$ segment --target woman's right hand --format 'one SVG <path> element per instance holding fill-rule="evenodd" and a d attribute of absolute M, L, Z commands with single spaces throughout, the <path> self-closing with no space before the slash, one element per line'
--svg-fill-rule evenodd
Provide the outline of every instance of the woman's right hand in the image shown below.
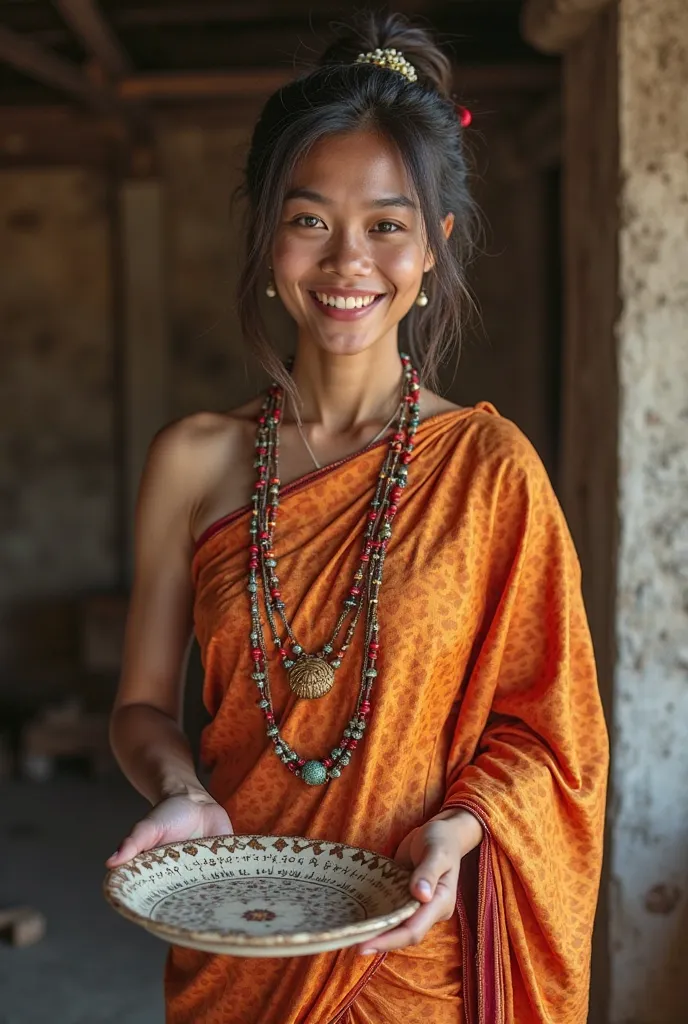
<path fill-rule="evenodd" d="M 163 799 L 145 817 L 135 824 L 130 833 L 124 838 L 117 851 L 105 861 L 108 868 L 115 868 L 130 860 L 138 853 L 169 843 L 228 834 L 233 832 L 232 824 L 225 810 L 206 793 L 195 795 L 177 795 Z"/>

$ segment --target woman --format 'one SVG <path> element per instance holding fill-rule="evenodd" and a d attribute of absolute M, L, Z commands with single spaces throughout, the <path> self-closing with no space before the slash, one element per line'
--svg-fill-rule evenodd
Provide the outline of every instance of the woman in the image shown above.
<path fill-rule="evenodd" d="M 175 1024 L 455 1022 L 582 1023 L 586 1020 L 590 941 L 600 870 L 607 746 L 574 548 L 544 469 L 522 433 L 487 404 L 461 409 L 419 385 L 416 365 L 430 382 L 442 353 L 455 343 L 463 305 L 471 220 L 460 118 L 451 100 L 450 66 L 425 33 L 397 17 L 368 18 L 327 51 L 320 69 L 281 89 L 268 102 L 256 128 L 248 160 L 249 244 L 240 290 L 241 323 L 277 382 L 266 394 L 227 415 L 195 415 L 163 430 L 151 446 L 137 511 L 137 559 L 122 678 L 112 722 L 113 747 L 127 777 L 154 805 L 107 863 L 112 867 L 157 844 L 230 832 L 294 834 L 360 845 L 397 857 L 412 867 L 411 893 L 423 904 L 410 920 L 361 949 L 283 960 L 243 960 L 172 948 L 166 975 L 167 1021 Z M 212 771 L 208 791 L 200 784 L 179 722 L 180 668 L 193 620 L 205 667 L 204 700 L 212 718 L 203 736 L 203 758 Z M 265 337 L 257 298 L 268 273 L 267 296 L 280 299 L 297 325 L 298 341 L 290 373 L 278 362 Z M 399 356 L 400 332 L 412 358 Z"/>

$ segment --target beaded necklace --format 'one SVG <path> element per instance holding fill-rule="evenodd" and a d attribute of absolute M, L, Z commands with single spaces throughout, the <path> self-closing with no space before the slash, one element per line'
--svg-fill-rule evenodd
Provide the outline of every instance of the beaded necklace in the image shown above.
<path fill-rule="evenodd" d="M 275 753 L 291 772 L 309 785 L 319 785 L 342 774 L 364 733 L 371 710 L 371 695 L 377 674 L 375 665 L 379 652 L 378 602 L 387 547 L 392 534 L 392 524 L 407 479 L 414 438 L 419 421 L 419 377 L 408 356 L 402 353 L 403 393 L 397 428 L 388 445 L 366 521 L 359 564 L 329 641 L 316 654 L 308 654 L 297 640 L 288 620 L 277 573 L 278 563 L 274 548 L 274 536 L 279 504 L 279 431 L 284 402 L 283 389 L 275 383 L 269 388 L 258 419 L 255 467 L 259 471 L 251 501 L 248 592 L 250 598 L 252 675 L 259 694 L 257 704 L 264 714 L 267 734 L 274 746 Z M 270 688 L 267 647 L 258 602 L 259 580 L 262 587 L 270 635 L 287 672 L 290 687 L 297 696 L 308 699 L 320 698 L 330 691 L 364 610 L 364 658 L 356 708 L 339 742 L 325 758 L 306 761 L 284 739 L 276 722 Z M 348 624 L 341 645 L 336 642 L 347 620 Z M 284 639 L 280 634 L 279 618 L 285 631 Z"/>

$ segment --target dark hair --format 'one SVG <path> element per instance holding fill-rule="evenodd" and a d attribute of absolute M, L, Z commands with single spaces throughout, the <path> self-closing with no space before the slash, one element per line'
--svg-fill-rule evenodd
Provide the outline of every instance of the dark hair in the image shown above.
<path fill-rule="evenodd" d="M 328 136 L 368 129 L 381 133 L 397 146 L 418 198 L 428 242 L 435 261 L 426 289 L 431 302 L 425 307 L 414 306 L 400 324 L 400 336 L 425 381 L 434 386 L 441 361 L 460 340 L 465 310 L 472 305 L 464 274 L 472 252 L 475 209 L 467 187 L 467 169 L 461 124 L 452 96 L 452 65 L 425 29 L 411 25 L 403 15 L 367 13 L 359 16 L 322 55 L 320 67 L 279 89 L 268 100 L 254 130 L 246 168 L 244 190 L 249 200 L 246 257 L 238 288 L 238 309 L 243 332 L 272 376 L 288 386 L 288 378 L 266 334 L 260 308 L 261 283 L 288 186 L 296 165 L 315 143 Z M 417 71 L 417 82 L 411 82 L 396 71 L 366 63 L 356 63 L 357 54 L 378 48 L 399 49 Z M 451 211 L 456 219 L 450 240 L 446 241 L 440 221 Z"/>

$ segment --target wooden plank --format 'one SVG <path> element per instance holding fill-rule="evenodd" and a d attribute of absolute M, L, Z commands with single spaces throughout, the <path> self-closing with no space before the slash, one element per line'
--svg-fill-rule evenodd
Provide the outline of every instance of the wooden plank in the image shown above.
<path fill-rule="evenodd" d="M 88 50 L 107 74 L 113 78 L 119 78 L 132 72 L 131 63 L 121 44 L 101 14 L 93 0 L 53 0 L 65 21 L 80 38 Z"/>
<path fill-rule="evenodd" d="M 103 168 L 110 166 L 127 139 L 126 127 L 122 119 L 108 116 L 95 116 L 78 107 L 57 104 L 48 106 L 0 106 L 0 167 L 85 165 Z"/>
<path fill-rule="evenodd" d="M 133 528 L 136 497 L 148 447 L 155 433 L 170 419 L 170 372 L 169 333 L 165 293 L 163 207 L 163 187 L 158 180 L 125 180 L 119 188 L 119 219 L 120 278 L 123 301 L 124 473 L 125 559 L 129 580 L 133 563 Z"/>
<path fill-rule="evenodd" d="M 603 9 L 612 0 L 526 0 L 521 11 L 521 29 L 523 37 L 535 48 L 547 53 L 563 53 L 574 43 L 582 37 Z"/>
<path fill-rule="evenodd" d="M 558 62 L 538 63 L 537 62 L 490 65 L 463 65 L 456 70 L 454 80 L 456 90 L 459 96 L 478 95 L 482 93 L 543 92 L 551 92 L 558 89 L 560 81 L 560 68 Z"/>
<path fill-rule="evenodd" d="M 128 76 L 117 84 L 118 94 L 123 101 L 181 101 L 259 96 L 268 95 L 295 78 L 303 69 L 287 68 L 246 68 L 217 72 L 161 72 Z M 456 89 L 461 94 L 476 94 L 485 92 L 542 91 L 556 88 L 559 81 L 559 70 L 556 64 L 516 65 L 462 67 L 456 74 Z"/>
<path fill-rule="evenodd" d="M 554 93 L 539 101 L 521 117 L 515 118 L 510 110 L 503 112 L 499 118 L 501 131 L 490 144 L 492 173 L 501 180 L 506 181 L 519 179 L 560 164 L 562 152 L 562 124 L 561 97 L 559 93 Z"/>
<path fill-rule="evenodd" d="M 291 69 L 256 68 L 221 72 L 166 72 L 135 75 L 123 79 L 118 85 L 118 96 L 124 101 L 167 101 L 214 98 L 230 98 L 258 95 L 268 95 L 295 77 L 295 72 Z"/>
<path fill-rule="evenodd" d="M 0 25 L 0 60 L 31 77 L 69 94 L 100 112 L 111 110 L 115 104 L 114 96 L 93 82 L 84 74 L 71 64 L 28 39 Z"/>
<path fill-rule="evenodd" d="M 615 327 L 618 314 L 618 199 L 619 181 L 617 7 L 610 7 L 598 17 L 579 43 L 566 52 L 563 70 L 564 138 L 563 144 L 564 324 L 561 467 L 560 492 L 583 570 L 583 589 L 596 655 L 601 694 L 608 722 L 613 720 L 613 684 L 616 661 L 615 631 L 618 473 L 618 425 L 619 407 Z M 607 1024 L 609 997 L 608 907 L 611 882 L 605 861 L 593 948 L 590 1024 Z"/>

